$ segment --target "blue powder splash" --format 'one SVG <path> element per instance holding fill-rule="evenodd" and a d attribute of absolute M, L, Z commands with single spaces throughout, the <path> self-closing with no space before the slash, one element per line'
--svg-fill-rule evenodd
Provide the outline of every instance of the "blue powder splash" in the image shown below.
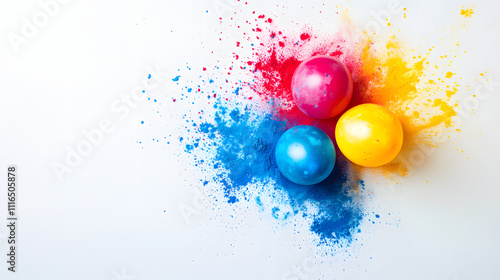
<path fill-rule="evenodd" d="M 215 154 L 210 158 L 203 158 L 210 154 L 203 151 L 197 158 L 209 163 L 215 172 L 211 179 L 222 186 L 225 200 L 229 204 L 238 203 L 238 197 L 242 196 L 249 200 L 249 194 L 243 190 L 250 184 L 257 182 L 268 183 L 269 187 L 285 191 L 289 198 L 288 202 L 293 210 L 293 215 L 299 215 L 310 221 L 310 231 L 318 235 L 320 244 L 348 244 L 352 242 L 356 233 L 360 231 L 359 226 L 364 216 L 358 188 L 364 189 L 347 160 L 342 158 L 338 158 L 335 168 L 329 177 L 321 183 L 311 186 L 298 185 L 285 178 L 280 172 L 277 166 L 274 153 L 277 142 L 286 129 L 286 121 L 273 119 L 270 115 L 258 116 L 248 108 L 238 109 L 231 109 L 216 103 L 216 112 L 213 120 L 205 121 L 198 126 L 199 131 L 207 140 L 203 144 L 214 148 Z M 272 216 L 277 219 L 286 219 L 289 214 L 279 215 L 279 208 L 275 206 L 272 210 Z M 259 197 L 253 197 L 260 209 L 265 206 Z M 191 144 L 186 145 L 186 152 L 190 153 L 196 148 Z M 306 207 L 311 203 L 317 208 L 314 212 Z M 276 184 L 269 184 L 270 180 Z"/>

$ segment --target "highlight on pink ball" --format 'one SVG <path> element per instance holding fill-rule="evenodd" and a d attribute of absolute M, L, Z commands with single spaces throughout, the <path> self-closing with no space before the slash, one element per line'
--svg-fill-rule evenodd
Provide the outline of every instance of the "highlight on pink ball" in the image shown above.
<path fill-rule="evenodd" d="M 351 75 L 348 69 L 343 63 L 332 57 L 328 56 L 316 56 L 304 61 L 298 66 L 293 75 L 291 85 L 292 92 L 295 103 L 303 113 L 313 118 L 322 119 L 327 119 L 335 116 L 341 113 L 348 105 L 351 99 L 353 90 L 353 83 Z"/>

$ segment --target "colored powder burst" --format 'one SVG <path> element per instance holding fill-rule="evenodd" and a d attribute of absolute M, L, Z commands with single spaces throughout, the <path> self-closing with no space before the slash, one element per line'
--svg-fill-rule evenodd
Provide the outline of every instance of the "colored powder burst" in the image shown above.
<path fill-rule="evenodd" d="M 328 43 L 318 45 L 311 53 L 303 53 L 303 45 L 295 43 L 278 31 L 270 37 L 274 39 L 263 44 L 262 51 L 257 53 L 245 63 L 249 68 L 240 67 L 246 71 L 250 71 L 250 81 L 240 83 L 247 89 L 240 92 L 237 86 L 238 98 L 252 100 L 253 107 L 239 105 L 231 107 L 220 104 L 227 103 L 225 96 L 218 96 L 213 117 L 204 118 L 204 122 L 199 125 L 199 130 L 209 142 L 201 142 L 200 151 L 196 156 L 200 165 L 202 161 L 211 166 L 214 175 L 209 177 L 223 187 L 223 194 L 227 203 L 236 203 L 241 199 L 251 200 L 264 195 L 267 191 L 253 192 L 248 191 L 249 186 L 255 183 L 263 183 L 270 189 L 286 193 L 288 198 L 282 201 L 282 208 L 292 208 L 284 217 L 299 216 L 309 222 L 311 231 L 318 236 L 320 244 L 331 244 L 342 245 L 349 244 L 357 233 L 364 216 L 363 197 L 364 186 L 360 186 L 360 181 L 353 167 L 341 154 L 337 148 L 338 158 L 333 172 L 325 181 L 313 186 L 300 186 L 283 177 L 277 166 L 274 154 L 276 143 L 287 128 L 296 125 L 305 124 L 314 125 L 324 130 L 334 140 L 334 129 L 337 119 L 325 120 L 315 120 L 303 114 L 293 103 L 290 90 L 290 81 L 295 69 L 303 59 L 316 54 L 328 54 L 338 58 L 345 56 L 344 61 L 351 61 L 350 67 L 360 67 L 345 40 L 332 38 Z M 308 32 L 299 35 L 300 40 L 310 42 L 312 37 Z M 193 144 L 186 144 L 186 151 L 194 154 Z M 364 80 L 356 80 L 357 89 L 363 88 Z M 206 147 L 211 147 L 214 154 L 205 152 Z M 270 43 L 273 47 L 271 52 L 267 52 Z"/>
<path fill-rule="evenodd" d="M 272 217 L 301 217 L 309 222 L 311 232 L 318 236 L 320 244 L 349 244 L 354 240 L 366 213 L 363 202 L 366 196 L 360 179 L 365 172 L 381 172 L 387 176 L 393 174 L 408 175 L 404 160 L 428 135 L 452 126 L 451 117 L 456 114 L 451 101 L 458 85 L 450 82 L 453 75 L 441 73 L 437 83 L 428 78 L 431 67 L 424 55 L 416 54 L 412 57 L 410 51 L 404 48 L 394 36 L 381 47 L 368 40 L 357 42 L 345 35 L 314 35 L 312 31 L 286 34 L 272 25 L 272 21 L 261 15 L 254 32 L 258 32 L 257 43 L 252 45 L 252 54 L 235 53 L 233 64 L 227 70 L 226 84 L 232 85 L 234 91 L 218 92 L 207 102 L 214 108 L 213 114 L 204 115 L 189 133 L 185 151 L 192 155 L 196 166 L 203 166 L 207 177 L 221 186 L 225 203 L 234 204 L 241 200 L 254 201 L 261 207 L 266 207 L 259 198 L 267 193 L 282 192 L 286 194 L 286 199 L 281 200 L 282 208 L 293 209 L 282 216 L 277 215 L 280 207 L 272 207 Z M 338 117 L 326 120 L 317 120 L 304 115 L 293 102 L 290 86 L 293 73 L 300 62 L 314 55 L 330 55 L 344 62 L 353 76 L 354 86 L 353 98 L 348 108 L 367 102 L 380 104 L 390 109 L 400 118 L 404 129 L 405 139 L 401 157 L 386 166 L 369 169 L 354 165 L 344 158 L 336 146 L 338 157 L 334 171 L 324 182 L 313 186 L 299 186 L 284 178 L 278 170 L 274 156 L 274 149 L 279 138 L 286 129 L 296 125 L 313 125 L 323 130 L 334 140 L 334 131 Z M 234 81 L 235 77 L 247 77 L 246 81 Z M 243 44 L 236 42 L 237 47 L 244 49 Z M 265 185 L 264 189 L 256 188 L 258 184 Z M 198 88 L 198 92 L 210 91 Z M 226 71 L 221 69 L 219 75 Z"/>
<path fill-rule="evenodd" d="M 431 137 L 452 131 L 452 117 L 456 116 L 455 105 L 452 100 L 460 85 L 449 80 L 454 73 L 435 73 L 431 69 L 438 69 L 437 65 L 431 65 L 422 54 L 415 54 L 412 58 L 407 56 L 412 53 L 399 43 L 394 35 L 380 48 L 376 49 L 370 39 L 360 43 L 356 43 L 348 37 L 338 35 L 328 38 L 323 37 L 301 46 L 288 42 L 281 44 L 280 38 L 273 36 L 248 64 L 255 65 L 255 82 L 252 87 L 265 103 L 274 100 L 275 107 L 273 117 L 287 121 L 290 126 L 304 124 L 313 125 L 322 129 L 334 140 L 334 128 L 339 117 L 326 120 L 317 120 L 304 115 L 293 102 L 290 86 L 293 72 L 301 61 L 315 55 L 328 55 L 343 61 L 352 73 L 354 85 L 353 99 L 347 109 L 363 103 L 374 103 L 387 107 L 398 116 L 403 126 L 405 139 L 402 151 L 397 159 L 383 167 L 373 168 L 354 167 L 360 172 L 382 173 L 385 177 L 395 178 L 408 175 L 408 160 L 418 146 L 424 143 L 434 146 L 437 140 Z M 439 84 L 425 78 L 438 75 Z"/>

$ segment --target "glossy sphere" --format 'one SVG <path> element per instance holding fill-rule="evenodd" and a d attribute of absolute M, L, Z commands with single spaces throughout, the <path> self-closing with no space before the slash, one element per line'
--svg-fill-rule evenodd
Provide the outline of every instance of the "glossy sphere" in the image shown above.
<path fill-rule="evenodd" d="M 325 119 L 333 117 L 341 113 L 347 106 L 351 100 L 353 89 L 353 83 L 351 75 L 346 66 L 339 61 L 329 56 L 315 56 L 299 64 L 293 75 L 291 85 L 293 97 L 295 102 L 302 112 L 311 117 L 319 119 Z"/>
<path fill-rule="evenodd" d="M 400 122 L 394 114 L 384 107 L 374 104 L 363 104 L 352 108 L 343 114 L 338 121 L 335 132 L 336 141 L 342 153 L 351 161 L 359 165 L 367 167 L 374 167 L 383 165 L 394 159 L 398 154 L 402 146 L 403 140 L 403 130 Z"/>
<path fill-rule="evenodd" d="M 282 174 L 292 182 L 303 185 L 310 185 L 318 183 L 327 178 L 334 168 L 336 157 L 335 149 L 333 143 L 327 134 L 321 130 L 312 126 L 303 125 L 301 126 L 296 126 L 286 131 L 280 138 L 277 144 L 275 155 L 278 166 Z"/>

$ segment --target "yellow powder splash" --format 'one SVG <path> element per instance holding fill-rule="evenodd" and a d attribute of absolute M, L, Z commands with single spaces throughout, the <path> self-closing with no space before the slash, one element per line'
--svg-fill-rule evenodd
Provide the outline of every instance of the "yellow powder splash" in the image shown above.
<path fill-rule="evenodd" d="M 373 169 L 358 167 L 359 172 L 381 173 L 386 177 L 395 179 L 395 175 L 407 176 L 409 167 L 422 156 L 422 145 L 432 148 L 437 144 L 442 141 L 443 133 L 452 126 L 451 118 L 457 115 L 451 100 L 457 91 L 458 84 L 451 84 L 451 77 L 455 74 L 450 72 L 438 74 L 437 82 L 429 79 L 430 69 L 439 68 L 432 66 L 423 55 L 408 56 L 411 52 L 392 36 L 383 49 L 375 49 L 373 43 L 368 40 L 361 49 L 362 70 L 361 76 L 369 82 L 362 100 L 366 102 L 375 103 L 386 107 L 396 114 L 401 122 L 404 132 L 404 142 L 402 150 L 397 159 L 387 165 Z"/>
<path fill-rule="evenodd" d="M 462 78 L 453 71 L 453 61 L 457 56 L 460 45 L 457 41 L 451 42 L 445 41 L 446 35 L 442 40 L 442 47 L 435 49 L 435 46 L 423 50 L 418 47 L 409 49 L 405 44 L 394 35 L 388 37 L 382 28 L 378 33 L 364 31 L 361 41 L 358 36 L 350 36 L 357 39 L 355 56 L 360 58 L 361 69 L 353 72 L 361 96 L 357 97 L 356 104 L 363 103 L 373 103 L 381 105 L 392 111 L 400 119 L 404 132 L 404 141 L 402 149 L 398 157 L 388 164 L 377 168 L 367 168 L 353 165 L 361 178 L 377 177 L 381 175 L 386 178 L 385 182 L 389 183 L 393 182 L 398 183 L 402 176 L 407 176 L 416 168 L 424 164 L 426 160 L 435 150 L 437 146 L 450 138 L 453 132 L 461 132 L 453 121 L 459 109 L 458 104 L 458 92 L 469 91 L 468 86 L 461 87 L 458 83 Z M 348 15 L 344 14 L 343 19 L 345 23 L 347 36 L 356 35 L 357 28 Z M 466 17 L 471 17 L 473 7 L 460 13 Z M 452 32 L 456 33 L 463 29 L 453 27 Z M 392 34 L 399 34 L 393 30 L 386 30 Z"/>

